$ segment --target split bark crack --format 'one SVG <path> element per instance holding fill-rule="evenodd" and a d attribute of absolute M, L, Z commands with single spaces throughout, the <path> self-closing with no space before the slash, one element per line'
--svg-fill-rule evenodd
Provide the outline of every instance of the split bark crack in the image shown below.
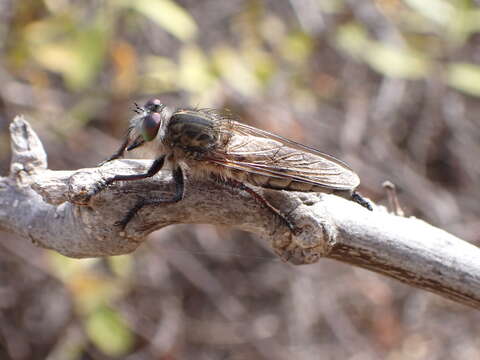
<path fill-rule="evenodd" d="M 270 210 L 260 205 L 247 193 L 224 186 L 212 180 L 187 180 L 185 199 L 177 203 L 145 208 L 130 222 L 124 231 L 115 224 L 139 198 L 153 194 L 171 196 L 175 188 L 169 171 L 163 171 L 151 179 L 112 185 L 95 196 L 91 196 L 96 184 L 111 175 L 143 172 L 152 162 L 144 160 L 117 160 L 102 166 L 74 171 L 52 171 L 47 168 L 46 155 L 40 140 L 25 119 L 19 116 L 11 124 L 12 160 L 9 177 L 0 177 L 0 230 L 15 233 L 39 246 L 50 249 L 71 257 L 95 257 L 125 254 L 133 251 L 144 241 L 149 233 L 171 224 L 184 223 L 205 223 L 235 227 L 258 234 L 270 244 L 274 252 L 289 262 L 295 264 L 313 263 L 326 256 L 353 265 L 363 267 L 476 308 L 480 308 L 480 249 L 446 232 L 418 219 L 394 216 L 377 207 L 371 212 L 352 202 L 334 195 L 277 191 L 263 191 L 264 196 L 302 230 L 295 238 Z"/>

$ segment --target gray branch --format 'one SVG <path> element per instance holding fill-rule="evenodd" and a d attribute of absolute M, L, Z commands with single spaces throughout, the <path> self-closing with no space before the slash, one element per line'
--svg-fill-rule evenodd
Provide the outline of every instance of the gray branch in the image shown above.
<path fill-rule="evenodd" d="M 235 227 L 255 233 L 269 242 L 273 251 L 286 261 L 295 264 L 307 264 L 316 262 L 322 257 L 332 258 L 384 274 L 409 284 L 480 309 L 480 252 L 478 248 L 446 232 L 417 219 L 394 216 L 377 206 L 372 213 L 357 204 L 334 195 L 265 190 L 262 194 L 275 206 L 281 209 L 302 231 L 294 237 L 290 232 L 269 209 L 258 203 L 247 193 L 217 183 L 210 179 L 189 181 L 187 176 L 185 199 L 178 203 L 144 208 L 137 214 L 124 230 L 115 225 L 140 198 L 147 196 L 172 196 L 175 186 L 168 170 L 148 180 L 135 181 L 112 185 L 99 194 L 92 196 L 96 183 L 115 174 L 128 174 L 144 171 L 152 161 L 117 160 L 100 167 L 68 171 L 48 171 L 45 152 L 36 134 L 22 117 L 17 117 L 10 126 L 12 146 L 12 162 L 9 177 L 0 177 L 0 230 L 16 233 L 42 247 L 54 250 L 71 257 L 95 257 L 124 254 L 134 251 L 151 232 L 171 224 L 184 223 L 205 223 Z"/>

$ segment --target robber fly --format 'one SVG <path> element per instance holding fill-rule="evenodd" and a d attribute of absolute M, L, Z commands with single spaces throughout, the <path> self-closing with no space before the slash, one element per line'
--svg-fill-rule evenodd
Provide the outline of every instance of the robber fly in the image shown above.
<path fill-rule="evenodd" d="M 234 121 L 231 117 L 211 109 L 178 109 L 172 113 L 157 99 L 151 99 L 142 106 L 137 105 L 134 111 L 138 114 L 132 118 L 126 139 L 116 153 L 105 161 L 109 161 L 122 157 L 125 152 L 146 145 L 151 146 L 156 158 L 146 173 L 131 175 L 117 175 L 104 181 L 98 190 L 116 181 L 138 180 L 150 177 L 159 172 L 167 161 L 171 164 L 176 188 L 174 197 L 167 199 L 150 198 L 140 201 L 118 224 L 124 227 L 143 206 L 181 201 L 184 195 L 184 170 L 188 171 L 189 176 L 198 177 L 210 176 L 221 182 L 246 191 L 280 217 L 291 230 L 296 229 L 285 216 L 249 185 L 271 189 L 292 191 L 333 193 L 352 200 L 371 210 L 370 203 L 355 192 L 360 182 L 356 173 L 340 160 L 311 148 L 263 130 Z"/>

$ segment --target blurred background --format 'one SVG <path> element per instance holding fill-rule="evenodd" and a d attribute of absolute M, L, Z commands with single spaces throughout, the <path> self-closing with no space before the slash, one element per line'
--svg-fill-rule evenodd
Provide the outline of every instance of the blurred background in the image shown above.
<path fill-rule="evenodd" d="M 349 163 L 362 178 L 361 192 L 380 204 L 387 203 L 380 183 L 389 179 L 397 185 L 404 210 L 477 245 L 480 241 L 480 11 L 479 0 L 263 0 L 175 0 L 101 1 L 45 0 L 28 1 L 0 0 L 0 174 L 7 175 L 10 158 L 8 124 L 16 114 L 24 113 L 45 144 L 51 169 L 90 168 L 113 153 L 124 135 L 134 100 L 141 103 L 155 95 L 171 107 L 191 106 L 229 108 L 247 123 L 318 148 Z M 204 225 L 177 225 L 155 233 L 132 255 L 98 259 L 74 260 L 38 248 L 10 234 L 0 233 L 0 359 L 358 359 L 480 359 L 480 316 L 474 310 L 364 270 L 328 260 L 299 268 L 279 261 L 262 242 L 247 233 Z"/>

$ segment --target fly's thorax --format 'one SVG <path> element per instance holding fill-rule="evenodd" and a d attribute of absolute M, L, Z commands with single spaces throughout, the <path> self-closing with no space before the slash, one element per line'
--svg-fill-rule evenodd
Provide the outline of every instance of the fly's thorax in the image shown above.
<path fill-rule="evenodd" d="M 171 150 L 160 141 L 154 141 L 146 142 L 140 147 L 134 150 L 137 158 L 156 158 L 163 154 L 168 154 Z"/>
<path fill-rule="evenodd" d="M 215 119 L 205 113 L 189 110 L 180 110 L 173 113 L 168 122 L 166 129 L 164 140 L 165 144 L 173 149 L 180 149 L 187 154 L 202 154 L 214 149 L 218 146 L 219 140 L 219 135 L 215 128 Z"/>
<path fill-rule="evenodd" d="M 183 169 L 185 169 L 188 174 L 189 178 L 194 179 L 201 180 L 211 178 L 212 176 L 217 179 L 224 180 L 233 178 L 231 169 L 217 164 L 212 163 L 208 161 L 196 160 L 192 158 L 184 158 L 180 160 Z"/>

